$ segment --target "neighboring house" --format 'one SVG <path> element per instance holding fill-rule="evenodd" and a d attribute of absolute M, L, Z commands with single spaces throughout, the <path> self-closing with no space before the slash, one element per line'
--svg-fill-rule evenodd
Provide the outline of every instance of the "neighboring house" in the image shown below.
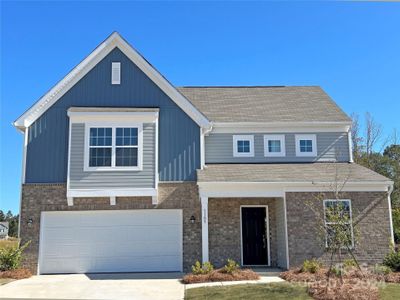
<path fill-rule="evenodd" d="M 350 119 L 321 88 L 315 86 L 197 87 L 174 87 L 117 33 L 113 33 L 52 89 L 15 121 L 14 126 L 24 133 L 23 175 L 20 232 L 22 242 L 32 241 L 26 252 L 25 266 L 41 274 L 48 273 L 187 271 L 196 260 L 209 261 L 220 267 L 228 257 L 246 265 L 293 267 L 312 257 L 326 259 L 317 228 L 317 218 L 305 203 L 314 199 L 321 213 L 334 197 L 332 185 L 346 181 L 341 198 L 358 227 L 358 241 L 355 245 L 355 252 L 361 262 L 378 263 L 388 251 L 392 235 L 390 199 L 391 180 L 352 162 Z"/>
<path fill-rule="evenodd" d="M 0 222 L 0 239 L 6 239 L 8 238 L 9 226 L 9 222 Z"/>

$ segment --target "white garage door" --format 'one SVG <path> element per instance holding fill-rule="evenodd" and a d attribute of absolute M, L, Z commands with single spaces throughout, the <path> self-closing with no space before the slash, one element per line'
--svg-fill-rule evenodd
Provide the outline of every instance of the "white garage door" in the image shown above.
<path fill-rule="evenodd" d="M 56 273 L 133 272 L 182 271 L 182 210 L 122 210 L 120 211 L 94 211 L 42 212 L 39 257 L 39 270 L 40 274 Z"/>

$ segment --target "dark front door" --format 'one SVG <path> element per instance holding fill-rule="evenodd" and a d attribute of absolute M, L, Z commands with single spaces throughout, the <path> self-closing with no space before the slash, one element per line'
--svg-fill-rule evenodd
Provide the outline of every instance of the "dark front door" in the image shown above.
<path fill-rule="evenodd" d="M 268 240 L 266 234 L 266 207 L 241 207 L 242 219 L 242 236 L 243 258 L 243 265 L 268 265 L 268 245 L 267 247 Z"/>

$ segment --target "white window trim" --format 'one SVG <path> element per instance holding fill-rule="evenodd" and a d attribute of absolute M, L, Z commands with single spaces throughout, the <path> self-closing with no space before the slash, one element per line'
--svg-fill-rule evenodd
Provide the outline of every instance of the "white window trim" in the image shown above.
<path fill-rule="evenodd" d="M 316 157 L 317 155 L 317 141 L 316 134 L 297 134 L 295 135 L 296 151 L 296 156 L 301 157 Z M 300 152 L 300 140 L 310 140 L 312 141 L 312 145 L 313 151 L 311 152 Z"/>
<path fill-rule="evenodd" d="M 285 135 L 264 135 L 264 156 L 267 157 L 282 157 L 286 156 L 285 145 Z M 281 151 L 279 152 L 269 152 L 268 141 L 270 141 L 271 140 L 278 140 L 280 141 Z"/>
<path fill-rule="evenodd" d="M 143 123 L 129 123 L 125 122 L 119 123 L 98 122 L 94 123 L 85 123 L 85 140 L 84 163 L 84 172 L 95 171 L 139 171 L 143 170 Z M 103 127 L 112 128 L 112 142 L 111 167 L 89 167 L 89 146 L 90 128 L 95 128 L 97 127 Z M 128 128 L 138 128 L 138 166 L 115 166 L 116 156 L 116 127 Z"/>
<path fill-rule="evenodd" d="M 327 222 L 326 219 L 326 202 L 349 202 L 349 209 L 350 219 L 349 223 L 351 230 L 351 239 L 352 245 L 351 243 L 351 248 L 354 249 L 354 235 L 352 217 L 352 204 L 351 199 L 326 199 L 324 200 L 323 201 L 323 206 L 324 220 L 325 230 L 326 228 L 326 226 L 330 224 L 332 224 L 335 222 Z M 328 245 L 328 236 L 326 231 L 325 232 L 325 246 L 327 249 Z"/>
<path fill-rule="evenodd" d="M 233 156 L 236 157 L 254 157 L 254 135 L 233 135 Z M 248 153 L 239 153 L 237 150 L 237 142 L 241 140 L 248 141 L 249 141 L 250 147 L 250 152 Z"/>
<path fill-rule="evenodd" d="M 112 62 L 111 71 L 111 84 L 114 85 L 119 85 L 121 82 L 121 63 L 119 62 Z M 116 70 L 118 71 L 118 75 L 116 79 L 116 77 L 114 77 L 114 70 Z"/>

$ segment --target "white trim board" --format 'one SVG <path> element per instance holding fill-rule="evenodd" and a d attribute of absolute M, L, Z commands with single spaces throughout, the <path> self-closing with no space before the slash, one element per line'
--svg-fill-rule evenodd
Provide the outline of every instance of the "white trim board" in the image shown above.
<path fill-rule="evenodd" d="M 150 197 L 157 196 L 157 188 L 133 188 L 129 189 L 67 189 L 67 197 L 125 197 L 148 196 Z"/>
<path fill-rule="evenodd" d="M 186 98 L 152 66 L 130 45 L 116 32 L 114 32 L 90 54 L 48 92 L 14 122 L 13 125 L 20 130 L 25 127 L 29 127 L 34 122 L 48 109 L 81 79 L 115 48 L 117 47 L 140 69 L 168 96 L 189 116 L 201 127 L 207 128 L 211 126 L 209 121 L 201 112 L 197 110 L 191 102 Z"/>

